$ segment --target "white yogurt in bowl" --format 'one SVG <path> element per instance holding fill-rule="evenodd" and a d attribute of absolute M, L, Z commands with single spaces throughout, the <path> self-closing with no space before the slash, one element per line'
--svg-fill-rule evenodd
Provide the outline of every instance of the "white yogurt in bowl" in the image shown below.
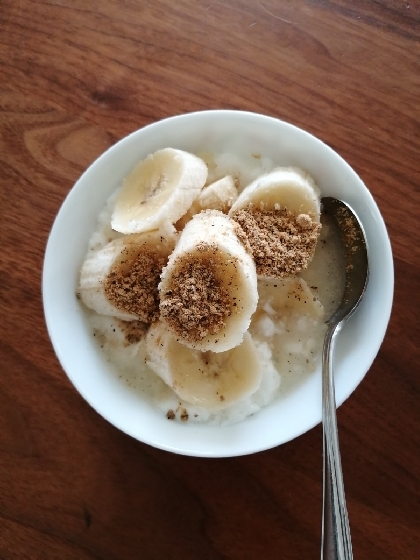
<path fill-rule="evenodd" d="M 311 175 L 324 195 L 340 198 L 350 204 L 359 215 L 366 232 L 370 261 L 370 281 L 366 295 L 359 309 L 344 328 L 338 340 L 335 370 L 337 401 L 339 405 L 352 392 L 368 370 L 380 346 L 390 315 L 393 287 L 392 255 L 384 223 L 369 192 L 351 168 L 333 151 L 314 137 L 286 123 L 260 115 L 231 111 L 208 111 L 167 119 L 137 131 L 114 146 L 99 158 L 76 183 L 60 210 L 51 233 L 45 257 L 43 287 L 44 306 L 48 329 L 56 352 L 65 371 L 77 389 L 96 410 L 116 426 L 139 440 L 163 449 L 189 455 L 216 457 L 246 454 L 276 446 L 303 433 L 321 420 L 321 393 L 320 350 L 325 327 L 322 320 L 293 317 L 281 322 L 270 317 L 270 300 L 260 296 L 259 308 L 249 329 L 259 348 L 261 359 L 266 365 L 260 389 L 247 400 L 217 414 L 181 402 L 146 366 L 142 341 L 127 345 L 116 321 L 87 312 L 75 296 L 80 268 L 88 248 L 97 249 L 115 235 L 109 227 L 112 199 L 107 207 L 106 202 L 138 161 L 157 150 L 169 146 L 195 153 L 214 154 L 214 167 L 209 165 L 210 172 L 216 176 L 229 173 L 238 177 L 242 188 L 257 176 L 277 166 L 300 167 Z M 335 260 L 334 236 L 329 237 L 330 242 L 319 241 L 315 259 L 302 276 L 315 291 L 327 311 L 333 306 L 340 280 L 331 275 Z M 174 411 L 179 421 L 167 420 L 167 411 Z M 328 228 L 324 228 L 322 235 L 328 237 Z"/>

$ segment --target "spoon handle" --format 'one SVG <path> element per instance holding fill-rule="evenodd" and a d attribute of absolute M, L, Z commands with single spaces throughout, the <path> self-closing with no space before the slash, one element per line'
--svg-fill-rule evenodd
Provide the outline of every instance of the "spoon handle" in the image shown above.
<path fill-rule="evenodd" d="M 322 363 L 323 423 L 323 515 L 321 553 L 321 560 L 352 560 L 353 556 L 350 531 L 345 496 L 339 447 L 336 413 L 335 393 L 332 366 L 332 355 L 335 336 L 339 329 L 336 323 L 329 326 L 324 342 Z"/>

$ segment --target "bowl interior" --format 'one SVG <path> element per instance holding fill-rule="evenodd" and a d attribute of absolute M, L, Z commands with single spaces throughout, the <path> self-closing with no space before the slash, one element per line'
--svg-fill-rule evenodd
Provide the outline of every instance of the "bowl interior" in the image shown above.
<path fill-rule="evenodd" d="M 51 232 L 45 256 L 43 279 L 43 299 L 47 326 L 55 350 L 63 368 L 76 388 L 92 407 L 115 426 L 139 440 L 159 448 L 187 455 L 214 457 L 242 455 L 274 447 L 300 435 L 321 421 L 321 367 L 293 392 L 276 400 L 258 413 L 237 424 L 226 426 L 192 425 L 170 422 L 147 400 L 120 381 L 93 340 L 88 322 L 75 296 L 80 268 L 85 256 L 89 239 L 96 226 L 97 218 L 106 200 L 136 163 L 154 151 L 168 146 L 194 152 L 203 151 L 245 154 L 259 153 L 270 158 L 278 165 L 296 166 L 310 172 L 324 195 L 342 199 L 356 211 L 365 229 L 369 253 L 370 278 L 365 297 L 356 312 L 343 328 L 337 340 L 334 363 L 337 405 L 341 404 L 359 384 L 376 356 L 384 336 L 390 315 L 393 295 L 393 265 L 390 243 L 382 217 L 371 195 L 361 180 L 345 161 L 326 145 L 311 135 L 287 123 L 261 115 L 234 111 L 207 111 L 174 117 L 155 123 L 135 132 L 112 147 L 93 163 L 76 183 L 61 207 Z"/>

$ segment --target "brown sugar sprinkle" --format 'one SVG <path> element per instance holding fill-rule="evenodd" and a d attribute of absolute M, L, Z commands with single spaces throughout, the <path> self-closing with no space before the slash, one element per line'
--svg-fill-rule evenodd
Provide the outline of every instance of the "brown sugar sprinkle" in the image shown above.
<path fill-rule="evenodd" d="M 257 274 L 268 277 L 280 278 L 293 276 L 302 270 L 306 269 L 314 253 L 321 226 L 318 222 L 313 221 L 309 215 L 305 214 L 296 215 L 283 208 L 268 210 L 251 204 L 233 213 L 232 218 L 238 222 L 248 239 L 256 266 Z"/>
<path fill-rule="evenodd" d="M 158 286 L 162 269 L 166 264 L 168 258 L 155 254 L 149 247 L 143 247 L 141 251 L 133 261 L 130 266 L 126 267 L 127 262 L 130 258 L 130 253 L 127 249 L 127 261 L 123 261 L 115 265 L 105 280 L 104 290 L 107 297 L 119 310 L 137 315 L 141 321 L 148 323 L 155 321 L 159 318 L 159 301 Z"/>
<path fill-rule="evenodd" d="M 128 344 L 134 344 L 139 342 L 145 335 L 149 326 L 145 322 L 139 321 L 124 321 L 120 320 L 119 323 L 120 328 L 124 335 L 125 339 Z"/>
<path fill-rule="evenodd" d="M 337 212 L 337 218 L 340 226 L 340 230 L 344 232 L 344 236 L 345 236 L 343 240 L 346 247 L 349 246 L 354 247 L 355 242 L 359 241 L 359 232 L 356 224 L 355 219 L 347 209 L 341 206 Z"/>
<path fill-rule="evenodd" d="M 237 237 L 244 247 L 247 252 L 252 256 L 252 249 L 249 241 L 247 236 L 242 228 L 237 221 L 233 221 L 233 228 L 235 233 Z"/>
<path fill-rule="evenodd" d="M 342 240 L 345 252 L 346 272 L 349 272 L 353 267 L 352 260 L 352 256 L 358 249 L 360 244 L 363 240 L 360 238 L 360 234 L 354 217 L 346 208 L 342 207 L 337 212 L 337 219 L 342 236 Z"/>
<path fill-rule="evenodd" d="M 161 295 L 160 309 L 162 318 L 169 324 L 178 336 L 192 343 L 200 341 L 207 336 L 217 334 L 224 326 L 227 318 L 231 313 L 231 302 L 228 291 L 217 278 L 216 269 L 218 262 L 218 247 L 203 243 L 198 246 L 201 255 L 178 258 L 177 268 L 165 293 Z"/>

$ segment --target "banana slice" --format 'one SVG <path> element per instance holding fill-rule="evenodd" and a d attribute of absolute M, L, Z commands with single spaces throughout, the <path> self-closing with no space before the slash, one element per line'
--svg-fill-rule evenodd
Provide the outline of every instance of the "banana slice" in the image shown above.
<path fill-rule="evenodd" d="M 262 312 L 266 313 L 270 316 L 276 316 L 281 318 L 290 317 L 293 313 L 297 316 L 303 316 L 308 315 L 317 320 L 322 320 L 324 317 L 324 308 L 318 299 L 311 290 L 305 280 L 295 276 L 295 278 L 287 278 L 274 281 L 270 280 L 259 280 L 258 284 L 259 298 L 260 296 L 258 309 L 255 315 L 256 320 L 258 320 L 258 315 Z"/>
<path fill-rule="evenodd" d="M 182 230 L 191 218 L 194 215 L 206 209 L 210 209 L 219 210 L 227 214 L 232 205 L 237 198 L 238 194 L 233 177 L 229 175 L 204 187 L 187 212 L 176 224 L 176 228 L 178 231 Z"/>
<path fill-rule="evenodd" d="M 138 233 L 157 229 L 165 222 L 175 223 L 188 210 L 206 182 L 208 171 L 206 164 L 199 158 L 192 154 L 183 151 L 170 148 L 166 148 L 156 152 L 140 162 L 124 180 L 122 189 L 117 199 L 111 221 L 111 225 L 113 229 L 122 233 Z"/>
<path fill-rule="evenodd" d="M 100 314 L 112 316 L 126 321 L 137 320 L 149 323 L 159 318 L 159 306 L 158 285 L 162 268 L 166 265 L 168 258 L 174 247 L 177 239 L 177 235 L 162 237 L 158 231 L 149 233 L 134 234 L 116 239 L 101 249 L 89 255 L 82 266 L 78 294 L 85 305 Z"/>
<path fill-rule="evenodd" d="M 206 209 L 210 209 L 219 210 L 225 213 L 227 213 L 235 201 L 238 197 L 238 194 L 233 177 L 228 175 L 203 188 L 193 205 L 198 207 L 200 211 Z"/>
<path fill-rule="evenodd" d="M 258 276 L 264 278 L 282 278 L 296 275 L 300 271 L 306 269 L 313 256 L 321 227 L 320 222 L 320 206 L 318 189 L 311 178 L 301 170 L 290 168 L 279 168 L 258 178 L 241 192 L 228 214 L 238 222 L 248 238 L 255 261 Z"/>
<path fill-rule="evenodd" d="M 297 277 L 278 280 L 260 280 L 258 286 L 260 297 L 257 310 L 253 317 L 250 329 L 250 334 L 259 340 L 265 340 L 272 350 L 272 356 L 276 369 L 282 374 L 282 391 L 285 396 L 299 381 L 304 379 L 306 374 L 314 371 L 318 363 L 319 353 L 326 330 L 324 309 L 304 280 Z"/>
<path fill-rule="evenodd" d="M 310 216 L 312 220 L 319 222 L 320 214 L 319 190 L 312 178 L 308 174 L 301 170 L 296 168 L 277 168 L 272 171 L 259 177 L 244 189 L 233 205 L 230 212 L 231 214 L 238 210 L 253 204 L 257 207 L 262 206 L 268 209 L 285 208 L 290 212 L 296 215 L 304 214 Z"/>
<path fill-rule="evenodd" d="M 260 385 L 262 376 L 262 367 L 259 362 L 257 350 L 249 333 L 245 333 L 242 343 L 234 348 L 225 352 L 215 353 L 209 351 L 203 352 L 189 348 L 179 342 L 163 322 L 158 322 L 151 326 L 147 335 L 146 342 L 149 359 L 148 366 L 170 386 L 180 398 L 192 404 L 211 409 L 221 409 L 248 397 L 254 393 Z"/>
<path fill-rule="evenodd" d="M 159 288 L 161 317 L 183 345 L 203 351 L 223 352 L 240 344 L 258 303 L 257 280 L 255 266 L 252 258 L 238 239 L 236 233 L 241 228 L 220 211 L 207 210 L 194 216 L 182 232 L 178 243 L 162 273 Z"/>

